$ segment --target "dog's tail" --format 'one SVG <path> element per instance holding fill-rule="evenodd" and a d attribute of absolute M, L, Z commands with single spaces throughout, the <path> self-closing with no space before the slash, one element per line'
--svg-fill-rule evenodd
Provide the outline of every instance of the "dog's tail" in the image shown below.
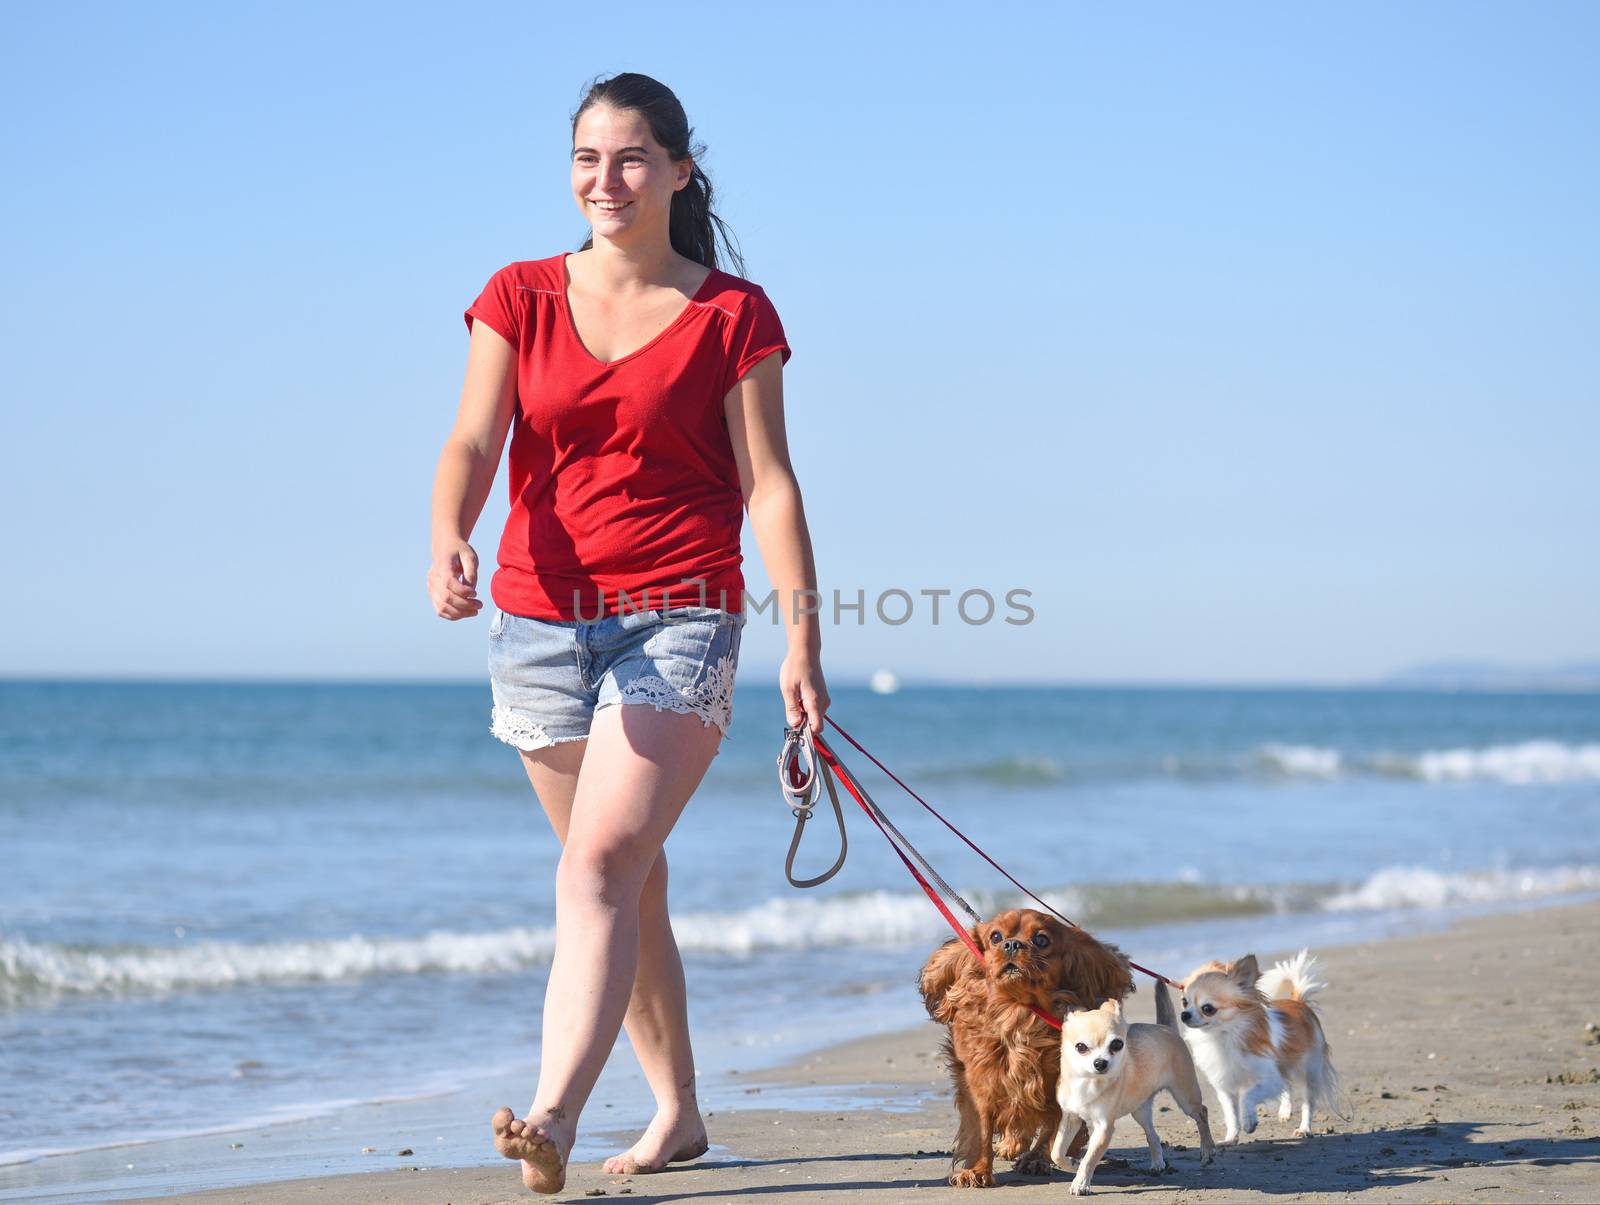
<path fill-rule="evenodd" d="M 1155 1007 L 1157 1024 L 1178 1033 L 1179 1028 L 1176 1013 L 1173 1007 L 1167 985 L 1164 981 L 1157 980 L 1155 990 Z"/>
<path fill-rule="evenodd" d="M 1325 983 L 1316 978 L 1317 960 L 1309 954 L 1308 949 L 1303 949 L 1291 960 L 1278 962 L 1271 969 L 1260 976 L 1255 987 L 1269 999 L 1287 999 L 1299 1001 L 1309 1001 L 1312 996 L 1326 987 Z"/>
<path fill-rule="evenodd" d="M 1310 1085 L 1314 1107 L 1322 1108 L 1348 1123 L 1353 1118 L 1353 1107 L 1343 1088 L 1341 1078 L 1331 1063 L 1331 1052 L 1324 1038 L 1320 1054 L 1320 1064 L 1310 1078 Z"/>

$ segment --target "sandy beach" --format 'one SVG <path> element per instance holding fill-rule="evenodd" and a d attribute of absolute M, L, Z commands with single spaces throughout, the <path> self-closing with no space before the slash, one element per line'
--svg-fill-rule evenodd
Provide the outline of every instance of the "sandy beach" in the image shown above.
<path fill-rule="evenodd" d="M 1199 1169 L 1195 1132 L 1174 1109 L 1156 1114 L 1173 1169 L 1159 1177 L 1143 1171 L 1143 1140 L 1135 1123 L 1123 1121 L 1093 1185 L 1096 1195 L 1133 1195 L 1142 1201 L 1592 1201 L 1600 1198 L 1600 985 L 1600 902 L 1472 918 L 1441 934 L 1318 950 L 1330 987 L 1321 998 L 1325 1027 L 1356 1111 L 1351 1123 L 1320 1117 L 1314 1137 L 1300 1141 L 1265 1111 L 1255 1140 L 1222 1152 L 1212 1168 Z M 607 1176 L 594 1164 L 575 1164 L 560 1202 L 612 1196 L 643 1202 L 691 1200 L 904 1201 L 957 1192 L 944 1184 L 955 1121 L 946 1078 L 935 1053 L 940 1030 L 932 1025 L 834 1048 L 749 1080 L 747 1108 L 724 1109 L 707 1118 L 714 1146 L 707 1159 L 650 1177 Z M 168 1198 L 192 1203 L 293 1202 L 491 1203 L 528 1200 L 513 1164 L 487 1158 L 481 1168 L 435 1169 L 402 1156 L 400 1170 L 266 1183 Z M 760 1093 L 777 1086 L 877 1102 L 868 1109 L 763 1110 Z M 1048 1181 L 1018 1177 L 1002 1161 L 997 1191 L 1017 1202 L 1065 1200 L 1067 1176 L 1059 1171 Z M 1152 997 L 1146 988 L 1134 998 L 1134 1018 L 1151 1020 Z M 484 1147 L 489 1151 L 487 1110 L 483 1111 Z"/>

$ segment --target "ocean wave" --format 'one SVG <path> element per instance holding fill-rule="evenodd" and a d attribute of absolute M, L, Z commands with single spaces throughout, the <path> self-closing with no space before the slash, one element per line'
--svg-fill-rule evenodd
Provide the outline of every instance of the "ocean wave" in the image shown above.
<path fill-rule="evenodd" d="M 1479 782 L 1519 785 L 1600 782 L 1600 743 L 1535 739 L 1519 742 L 1408 751 L 1349 748 L 1293 741 L 1267 741 L 1241 751 L 1189 751 L 1178 753 L 1134 753 L 1105 761 L 1061 751 L 1054 755 L 1019 754 L 967 761 L 956 760 L 896 767 L 913 789 L 945 786 L 1027 790 L 1124 780 L 1174 779 L 1186 782 L 1332 781 L 1370 779 L 1402 779 L 1424 784 Z M 770 771 L 739 773 L 717 783 L 718 790 L 735 795 L 768 788 Z"/>
<path fill-rule="evenodd" d="M 935 767 L 920 771 L 917 776 L 920 781 L 931 782 L 973 781 L 1002 786 L 1033 786 L 1053 784 L 1066 778 L 1063 767 L 1051 757 L 1007 756 L 984 761 Z"/>
<path fill-rule="evenodd" d="M 252 943 L 208 940 L 156 946 L 85 947 L 0 937 L 0 1008 L 24 1007 L 60 996 L 96 994 L 114 997 L 390 975 L 442 974 L 497 975 L 547 965 L 556 946 L 554 928 L 520 927 L 478 933 L 439 931 L 416 937 L 364 937 Z M 1384 867 L 1360 883 L 1252 885 L 1183 881 L 1081 884 L 1046 891 L 1042 898 L 1085 928 L 1123 928 L 1271 914 L 1419 909 L 1513 901 L 1600 890 L 1600 866 L 1575 865 L 1554 868 L 1443 873 L 1423 867 Z M 879 891 L 814 898 L 774 898 L 747 909 L 682 913 L 672 921 L 679 947 L 688 954 L 724 956 L 861 946 L 917 946 L 944 939 L 949 929 L 920 893 Z M 1015 892 L 971 892 L 965 897 L 984 916 L 1025 903 Z"/>
<path fill-rule="evenodd" d="M 1267 744 L 1256 751 L 1256 761 L 1270 771 L 1289 777 L 1331 779 L 1339 777 L 1343 766 L 1343 758 L 1338 750 L 1314 746 L 1282 744 Z"/>
<path fill-rule="evenodd" d="M 1405 778 L 1430 783 L 1479 781 L 1518 785 L 1600 781 L 1600 743 L 1571 744 L 1552 740 L 1534 740 L 1513 744 L 1433 750 L 1410 753 L 1353 754 L 1318 746 L 1269 743 L 1255 750 L 1254 762 L 1273 773 L 1292 778 L 1331 779 L 1359 775 Z"/>
<path fill-rule="evenodd" d="M 1424 867 L 1392 867 L 1381 870 L 1356 887 L 1335 893 L 1320 903 L 1325 911 L 1428 909 L 1464 904 L 1496 903 L 1577 893 L 1600 889 L 1600 867 L 1580 865 L 1532 870 L 1501 870 L 1474 872 L 1443 873 Z"/>
<path fill-rule="evenodd" d="M 1527 784 L 1600 781 L 1600 743 L 1573 745 L 1556 741 L 1541 740 L 1479 748 L 1461 748 L 1423 752 L 1414 756 L 1382 758 L 1376 764 L 1379 771 L 1435 782 L 1462 781 L 1494 781 L 1512 784 Z"/>
<path fill-rule="evenodd" d="M 0 1006 L 15 1007 L 43 997 L 66 994 L 128 995 L 201 988 L 225 988 L 285 981 L 341 980 L 372 975 L 436 973 L 491 974 L 548 962 L 554 950 L 554 929 L 517 928 L 479 933 L 437 931 L 415 938 L 378 938 L 356 935 L 346 938 L 254 943 L 205 940 L 173 945 L 79 946 L 0 938 Z"/>

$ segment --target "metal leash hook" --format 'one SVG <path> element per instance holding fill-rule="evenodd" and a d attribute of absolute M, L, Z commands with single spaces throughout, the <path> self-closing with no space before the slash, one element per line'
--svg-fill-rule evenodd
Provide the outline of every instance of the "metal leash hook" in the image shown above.
<path fill-rule="evenodd" d="M 847 851 L 847 835 L 835 784 L 826 764 L 818 761 L 811 732 L 803 716 L 800 727 L 784 726 L 784 745 L 777 759 L 780 787 L 784 800 L 797 820 L 785 864 L 786 878 L 795 888 L 809 888 L 822 884 L 835 876 L 845 863 Z M 811 818 L 823 785 L 826 785 L 838 826 L 841 847 L 835 863 L 821 875 L 802 880 L 794 878 L 793 867 L 806 821 Z"/>

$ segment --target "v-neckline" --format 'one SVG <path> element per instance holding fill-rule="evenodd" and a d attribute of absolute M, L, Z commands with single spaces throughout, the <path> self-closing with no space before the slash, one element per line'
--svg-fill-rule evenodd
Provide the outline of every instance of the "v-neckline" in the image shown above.
<path fill-rule="evenodd" d="M 680 312 L 658 333 L 637 349 L 613 360 L 601 360 L 591 352 L 577 328 L 568 293 L 571 280 L 567 262 L 568 254 L 563 252 L 557 261 L 561 284 L 559 295 L 568 330 L 580 351 L 596 366 L 606 368 L 613 367 L 639 356 L 659 342 L 679 325 L 703 298 L 718 272 L 717 268 L 710 268 L 702 283 Z"/>

